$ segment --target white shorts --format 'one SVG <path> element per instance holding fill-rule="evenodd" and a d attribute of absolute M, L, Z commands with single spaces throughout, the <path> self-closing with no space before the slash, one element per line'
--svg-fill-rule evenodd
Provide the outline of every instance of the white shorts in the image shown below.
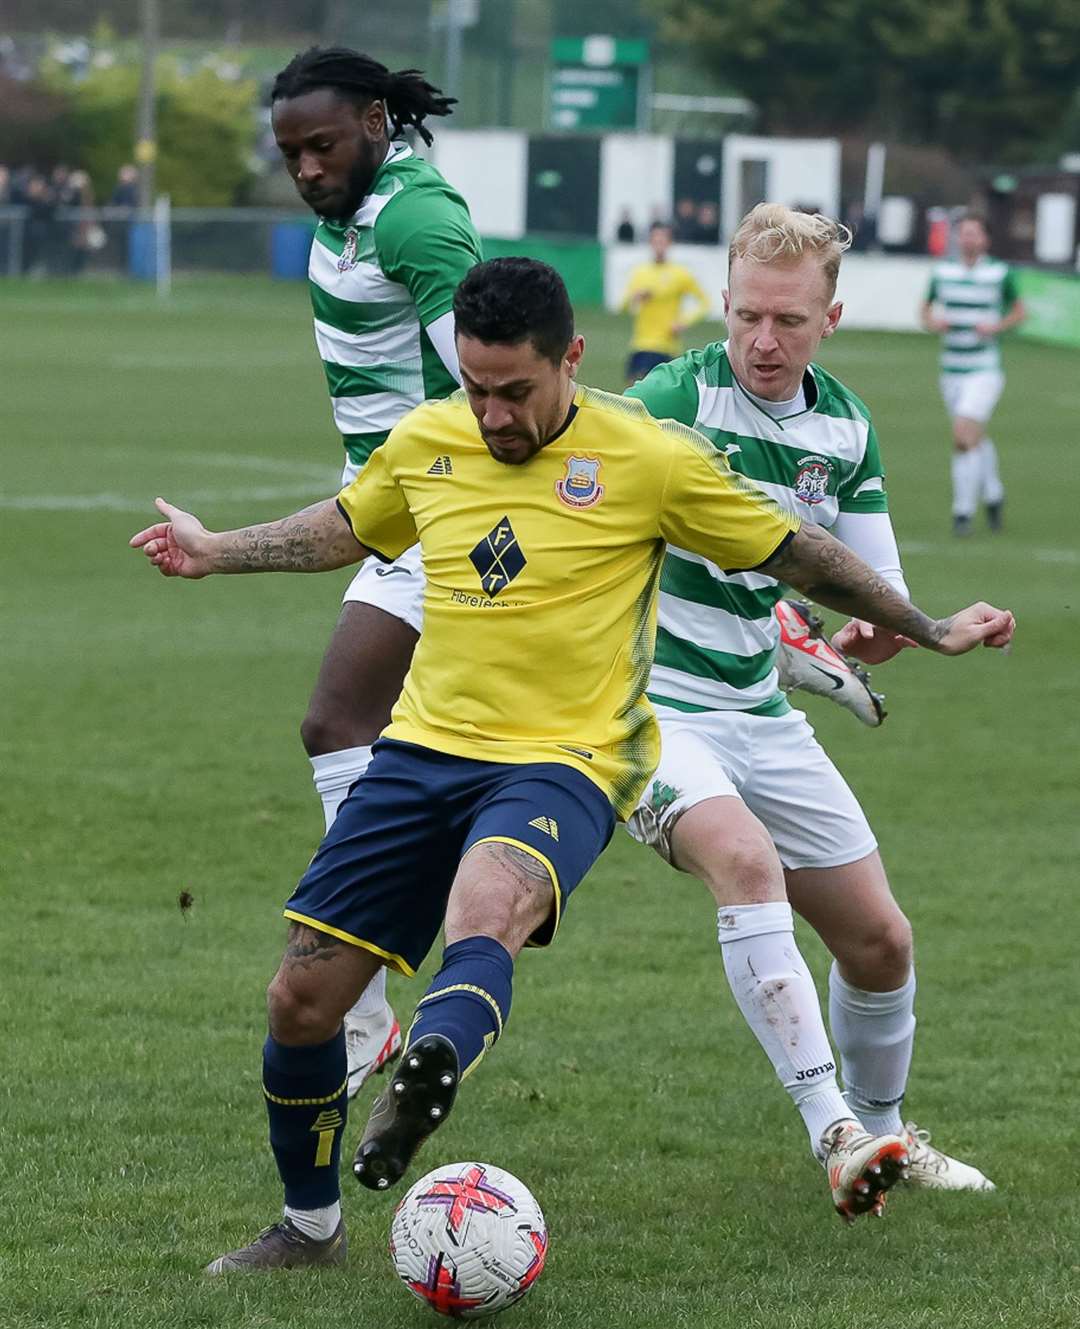
<path fill-rule="evenodd" d="M 417 543 L 391 563 L 384 563 L 373 556 L 368 558 L 347 587 L 342 603 L 368 603 L 410 625 L 419 635 L 423 625 L 423 600 L 425 584 L 420 547 Z M 340 483 L 343 489 L 355 478 L 360 468 L 346 456 Z"/>
<path fill-rule="evenodd" d="M 1004 388 L 1005 378 L 1001 370 L 985 370 L 962 373 L 942 373 L 939 378 L 940 389 L 950 418 L 962 417 L 985 423 L 989 420 Z"/>
<path fill-rule="evenodd" d="M 738 796 L 766 827 L 786 869 L 834 867 L 859 860 L 874 851 L 878 845 L 858 801 L 817 740 L 803 713 L 795 710 L 774 718 L 735 711 L 688 713 L 657 706 L 662 736 L 661 761 L 627 827 L 634 839 L 652 846 L 670 862 L 670 834 L 681 813 L 709 798 Z"/>
<path fill-rule="evenodd" d="M 373 556 L 366 560 L 348 586 L 343 597 L 343 603 L 365 603 L 370 604 L 403 621 L 420 634 L 423 627 L 423 602 L 425 583 L 420 546 L 416 544 L 391 563 L 385 563 Z"/>

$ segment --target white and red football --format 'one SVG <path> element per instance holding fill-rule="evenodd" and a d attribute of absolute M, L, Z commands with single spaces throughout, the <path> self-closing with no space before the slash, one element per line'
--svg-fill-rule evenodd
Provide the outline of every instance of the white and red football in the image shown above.
<path fill-rule="evenodd" d="M 520 1300 L 535 1283 L 545 1264 L 549 1238 L 541 1208 L 527 1187 L 511 1173 L 487 1163 L 463 1162 L 442 1165 L 421 1178 L 406 1194 L 395 1211 L 390 1232 L 390 1252 L 396 1273 L 411 1293 L 439 1313 L 456 1318 L 475 1318 L 491 1315 Z"/>

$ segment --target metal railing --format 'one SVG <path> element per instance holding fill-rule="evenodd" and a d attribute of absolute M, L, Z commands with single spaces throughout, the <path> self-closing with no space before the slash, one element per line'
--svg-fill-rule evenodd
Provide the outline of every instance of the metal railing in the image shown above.
<path fill-rule="evenodd" d="M 73 277 L 86 273 L 128 275 L 160 281 L 172 272 L 262 272 L 287 277 L 303 277 L 314 218 L 308 213 L 285 209 L 255 208 L 172 208 L 161 198 L 153 210 L 117 207 L 39 209 L 29 206 L 0 206 L 0 275 Z"/>

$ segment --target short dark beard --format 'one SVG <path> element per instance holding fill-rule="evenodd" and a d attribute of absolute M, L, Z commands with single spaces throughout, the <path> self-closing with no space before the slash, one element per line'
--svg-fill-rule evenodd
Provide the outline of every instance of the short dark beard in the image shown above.
<path fill-rule="evenodd" d="M 359 156 L 348 176 L 344 201 L 340 211 L 321 214 L 335 221 L 345 221 L 351 218 L 360 207 L 370 191 L 376 174 L 384 159 L 388 148 L 388 140 L 371 144 L 371 156 L 366 159 Z"/>

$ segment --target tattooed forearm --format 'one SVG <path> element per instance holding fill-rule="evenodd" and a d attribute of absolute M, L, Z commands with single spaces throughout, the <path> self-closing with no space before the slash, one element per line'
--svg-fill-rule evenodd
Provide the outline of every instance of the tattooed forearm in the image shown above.
<path fill-rule="evenodd" d="M 896 591 L 859 557 L 820 526 L 806 524 L 777 556 L 760 570 L 799 589 L 816 601 L 845 614 L 863 619 L 932 648 L 938 645 L 948 632 L 952 619 L 932 619 Z"/>
<path fill-rule="evenodd" d="M 332 498 L 311 506 L 278 521 L 224 532 L 214 537 L 214 571 L 220 573 L 241 573 L 263 571 L 315 572 L 339 568 L 360 560 L 367 552 L 355 539 Z"/>

